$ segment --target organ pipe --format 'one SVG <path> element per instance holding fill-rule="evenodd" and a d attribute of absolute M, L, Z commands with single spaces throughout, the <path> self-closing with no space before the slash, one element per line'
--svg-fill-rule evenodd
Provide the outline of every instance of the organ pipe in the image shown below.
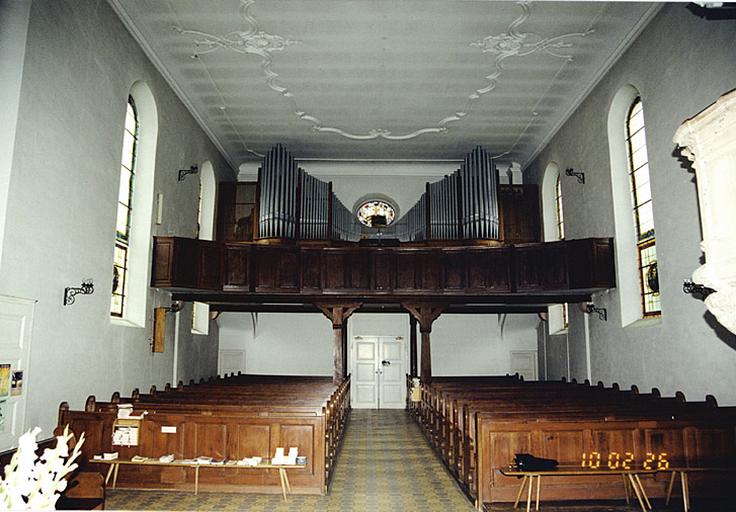
<path fill-rule="evenodd" d="M 467 155 L 457 171 L 436 182 L 427 184 L 426 190 L 416 204 L 390 226 L 383 230 L 383 234 L 408 242 L 431 240 L 486 239 L 498 239 L 499 221 L 497 196 L 498 178 L 491 156 L 479 146 Z M 259 238 L 355 241 L 360 240 L 362 227 L 354 213 L 342 204 L 332 191 L 331 184 L 317 179 L 298 167 L 290 153 L 282 145 L 277 145 L 267 153 L 259 170 L 260 197 L 259 202 Z"/>

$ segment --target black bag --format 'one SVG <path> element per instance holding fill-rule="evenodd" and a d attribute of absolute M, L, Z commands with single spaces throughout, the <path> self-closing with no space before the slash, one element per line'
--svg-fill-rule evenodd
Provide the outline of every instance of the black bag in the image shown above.
<path fill-rule="evenodd" d="M 530 454 L 522 453 L 517 453 L 515 456 L 514 463 L 517 469 L 521 471 L 536 471 L 555 470 L 558 465 L 558 461 L 551 459 L 539 458 Z"/>

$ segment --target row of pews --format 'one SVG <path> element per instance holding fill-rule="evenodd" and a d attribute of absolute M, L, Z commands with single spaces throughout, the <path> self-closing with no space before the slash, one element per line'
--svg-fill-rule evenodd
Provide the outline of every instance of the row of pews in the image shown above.
<path fill-rule="evenodd" d="M 516 376 L 490 376 L 486 377 L 434 377 L 429 384 L 421 384 L 421 401 L 408 401 L 408 406 L 431 445 L 477 508 L 500 502 L 514 502 L 519 492 L 519 479 L 501 475 L 499 469 L 510 467 L 517 452 L 557 460 L 562 468 L 589 470 L 597 473 L 582 478 L 559 476 L 546 481 L 543 492 L 544 498 L 551 500 L 580 500 L 621 499 L 625 496 L 621 476 L 606 475 L 604 471 L 627 467 L 658 470 L 641 478 L 648 497 L 660 498 L 666 496 L 676 469 L 692 470 L 692 495 L 722 496 L 731 489 L 736 475 L 733 471 L 736 458 L 736 408 L 719 407 L 711 395 L 701 402 L 688 402 L 679 391 L 675 397 L 662 397 L 656 388 L 650 393 L 640 393 L 635 385 L 629 390 L 621 390 L 617 384 L 608 387 L 561 381 L 524 381 Z M 407 376 L 407 386 L 413 385 Z"/>
<path fill-rule="evenodd" d="M 100 402 L 90 395 L 83 410 L 71 410 L 66 402 L 60 404 L 58 426 L 69 425 L 78 438 L 84 431 L 82 470 L 107 471 L 106 465 L 94 462 L 93 455 L 116 451 L 120 460 L 131 460 L 135 455 L 154 459 L 171 453 L 176 460 L 209 457 L 216 461 L 259 457 L 270 459 L 278 447 L 298 447 L 299 455 L 308 457 L 306 467 L 289 471 L 289 480 L 294 492 L 306 494 L 325 494 L 332 475 L 335 462 L 342 440 L 350 406 L 350 375 L 339 385 L 333 384 L 331 377 L 243 375 L 238 374 L 172 387 L 168 384 L 162 392 L 153 387 L 147 394 L 134 390 L 130 397 L 122 397 L 116 391 L 109 402 Z M 281 492 L 278 470 L 240 470 L 212 467 L 198 475 L 199 489 L 238 492 Z M 195 474 L 190 468 L 143 465 L 120 465 L 117 483 L 124 487 L 167 489 L 192 489 Z M 112 444 L 115 430 L 130 428 L 131 424 L 139 426 L 130 446 Z M 118 408 L 132 403 L 131 417 L 143 416 L 142 420 L 118 419 Z"/>

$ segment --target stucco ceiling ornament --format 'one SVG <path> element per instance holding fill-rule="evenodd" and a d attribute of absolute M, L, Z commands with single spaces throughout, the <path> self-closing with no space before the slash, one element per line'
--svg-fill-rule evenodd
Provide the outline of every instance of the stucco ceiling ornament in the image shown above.
<path fill-rule="evenodd" d="M 300 119 L 311 124 L 312 131 L 324 133 L 334 133 L 353 140 L 373 140 L 379 138 L 396 141 L 413 139 L 421 135 L 433 133 L 442 134 L 447 132 L 449 123 L 460 121 L 468 115 L 473 102 L 494 89 L 504 70 L 501 64 L 504 60 L 513 57 L 521 57 L 542 51 L 556 57 L 572 61 L 572 56 L 560 53 L 556 50 L 567 49 L 574 45 L 566 39 L 590 35 L 595 30 L 561 35 L 550 38 L 543 38 L 537 34 L 520 32 L 516 29 L 526 21 L 530 14 L 530 2 L 526 1 L 517 2 L 522 12 L 509 26 L 506 32 L 496 35 L 491 35 L 479 41 L 471 42 L 470 46 L 481 48 L 483 52 L 496 55 L 492 73 L 486 75 L 487 85 L 474 91 L 469 95 L 463 108 L 439 120 L 436 125 L 418 129 L 404 134 L 394 134 L 386 128 L 374 128 L 362 133 L 354 133 L 332 126 L 325 126 L 319 117 L 301 108 L 290 90 L 278 82 L 279 75 L 272 70 L 273 58 L 270 52 L 283 50 L 302 42 L 261 31 L 258 22 L 249 11 L 256 0 L 241 0 L 240 15 L 249 28 L 243 31 L 236 31 L 220 36 L 176 26 L 172 28 L 183 35 L 193 35 L 202 39 L 195 39 L 195 57 L 223 49 L 245 54 L 254 54 L 260 56 L 263 60 L 261 67 L 266 77 L 266 84 L 273 90 L 289 100 L 295 115 Z"/>

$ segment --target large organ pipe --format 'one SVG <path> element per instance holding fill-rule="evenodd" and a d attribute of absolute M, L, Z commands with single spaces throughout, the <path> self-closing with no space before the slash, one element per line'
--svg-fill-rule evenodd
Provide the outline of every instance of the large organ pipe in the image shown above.
<path fill-rule="evenodd" d="M 498 210 L 497 197 L 498 177 L 490 155 L 480 147 L 476 148 L 466 156 L 458 170 L 435 183 L 429 183 L 417 203 L 384 232 L 404 241 L 475 239 L 498 239 Z M 356 216 L 338 200 L 332 191 L 331 184 L 321 181 L 298 168 L 292 156 L 279 144 L 268 152 L 259 171 L 259 238 L 332 239 L 346 241 L 359 241 L 362 228 Z"/>

